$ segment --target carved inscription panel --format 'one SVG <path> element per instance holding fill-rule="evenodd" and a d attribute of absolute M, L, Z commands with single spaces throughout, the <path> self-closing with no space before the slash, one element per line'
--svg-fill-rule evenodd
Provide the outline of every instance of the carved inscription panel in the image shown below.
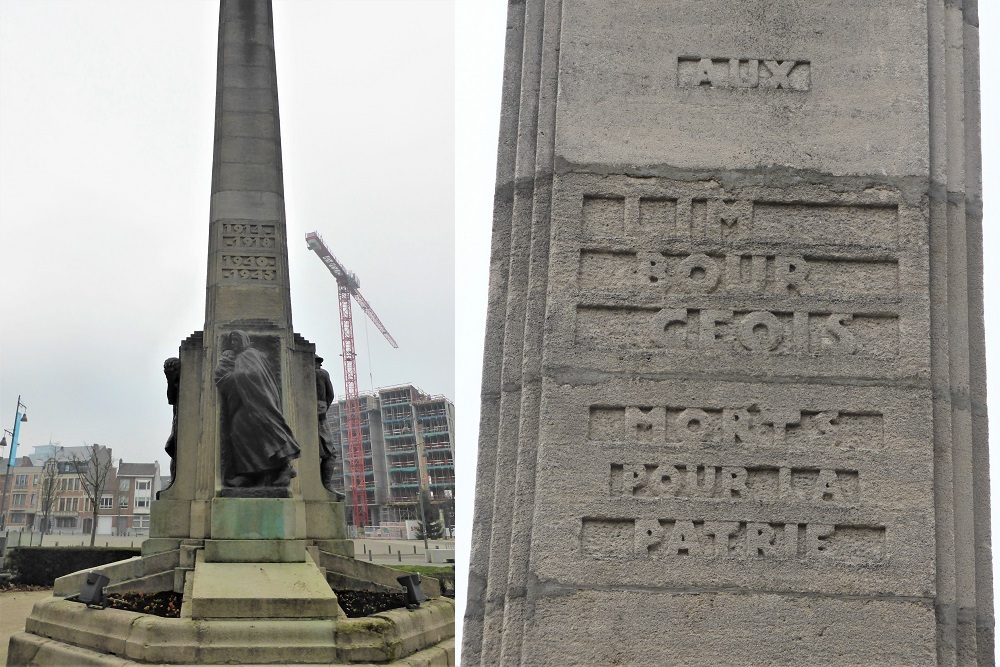
<path fill-rule="evenodd" d="M 627 347 L 683 349 L 705 352 L 714 350 L 753 354 L 778 354 L 895 357 L 899 350 L 898 317 L 878 312 L 811 312 L 804 310 L 787 311 L 678 308 L 639 308 L 581 304 L 577 310 L 576 342 L 597 347 Z"/>
<path fill-rule="evenodd" d="M 815 185 L 777 189 L 752 186 L 724 189 L 717 182 L 571 175 L 561 187 L 565 198 L 556 206 L 567 232 L 557 234 L 556 248 L 573 255 L 575 290 L 561 293 L 575 301 L 565 320 L 572 328 L 571 346 L 578 351 L 625 353 L 618 361 L 658 359 L 669 365 L 685 352 L 685 359 L 703 359 L 709 368 L 746 367 L 740 358 L 787 359 L 779 368 L 791 370 L 819 359 L 831 360 L 814 373 L 845 359 L 866 374 L 880 370 L 897 375 L 906 364 L 893 362 L 906 354 L 904 337 L 927 310 L 925 248 L 926 224 L 920 209 L 891 187 L 859 183 L 856 190 Z"/>
<path fill-rule="evenodd" d="M 728 89 L 763 89 L 797 91 L 807 91 L 810 87 L 810 62 L 803 60 L 770 60 L 754 58 L 710 57 L 698 57 L 682 56 L 677 59 L 677 86 L 682 87 L 704 87 Z"/>
<path fill-rule="evenodd" d="M 763 466 L 718 465 L 674 462 L 670 463 L 611 463 L 610 468 L 610 497 L 630 497 L 651 499 L 670 498 L 727 499 L 781 501 L 810 501 L 822 504 L 852 506 L 860 502 L 860 489 L 857 470 L 843 469 L 799 468 L 780 466 Z"/>
<path fill-rule="evenodd" d="M 890 415 L 882 392 L 867 387 L 924 387 L 927 371 L 928 272 L 926 202 L 894 184 L 852 180 L 765 185 L 754 175 L 621 176 L 569 173 L 555 180 L 546 318 L 549 374 L 555 382 L 545 393 L 543 423 L 562 410 L 586 410 L 587 424 L 542 430 L 558 443 L 538 466 L 543 483 L 579 493 L 570 513 L 549 512 L 544 500 L 537 504 L 547 525 L 560 525 L 560 533 L 540 542 L 553 549 L 572 542 L 576 567 L 592 568 L 608 586 L 625 570 L 637 586 L 678 585 L 700 581 L 748 589 L 769 585 L 766 573 L 796 579 L 801 590 L 842 590 L 844 568 L 859 565 L 852 590 L 863 594 L 872 582 L 927 581 L 931 570 L 905 550 L 909 540 L 927 540 L 933 529 L 927 423 L 916 428 L 908 394 L 893 399 Z M 711 59 L 713 81 L 692 83 L 702 87 L 725 87 L 721 59 Z M 749 60 L 737 61 L 741 81 L 748 82 Z"/>
<path fill-rule="evenodd" d="M 222 254 L 220 258 L 220 267 L 221 277 L 228 280 L 241 280 L 271 282 L 278 278 L 277 257 L 273 252 L 277 243 L 277 228 L 275 224 L 243 222 L 223 222 L 219 226 Z"/>
<path fill-rule="evenodd" d="M 784 167 L 822 174 L 918 174 L 926 172 L 928 88 L 925 84 L 928 58 L 927 17 L 902 0 L 829 2 L 734 2 L 730 0 L 703 0 L 684 8 L 673 2 L 602 2 L 583 0 L 561 3 L 552 24 L 558 27 L 553 76 L 558 76 L 558 104 L 553 104 L 556 117 L 555 153 L 574 165 L 631 166 L 641 169 L 663 165 L 686 169 L 781 172 Z"/>
<path fill-rule="evenodd" d="M 740 520 L 714 521 L 701 518 L 664 518 L 654 516 L 632 519 L 583 518 L 580 544 L 584 553 L 595 558 L 619 557 L 629 559 L 645 559 L 664 560 L 680 558 L 722 559 L 813 559 L 875 565 L 885 559 L 885 527 L 864 525 L 805 523 L 781 523 Z"/>
<path fill-rule="evenodd" d="M 735 404 L 728 406 L 591 406 L 587 437 L 592 440 L 659 444 L 674 443 L 711 443 L 745 447 L 778 446 L 861 448 L 876 448 L 882 445 L 884 434 L 883 416 L 877 412 L 856 412 L 837 410 L 810 411 L 778 406 L 740 405 Z"/>
<path fill-rule="evenodd" d="M 858 259 L 830 254 L 785 255 L 733 252 L 691 253 L 664 251 L 621 252 L 584 248 L 580 253 L 579 286 L 585 290 L 606 290 L 609 276 L 613 276 L 617 286 L 638 290 L 652 301 L 670 295 L 778 296 L 791 298 L 841 295 L 895 298 L 899 294 L 898 259 Z"/>
<path fill-rule="evenodd" d="M 582 200 L 582 235 L 584 239 L 621 238 L 627 234 L 642 234 L 646 244 L 662 239 L 713 241 L 728 240 L 733 241 L 782 242 L 793 241 L 798 244 L 823 244 L 894 247 L 899 241 L 899 205 L 880 196 L 869 202 L 855 204 L 823 201 L 789 202 L 730 196 L 709 189 L 701 194 L 683 195 L 611 195 L 602 193 L 584 194 Z"/>
<path fill-rule="evenodd" d="M 590 405 L 586 446 L 605 462 L 600 486 L 588 483 L 589 511 L 578 518 L 580 555 L 590 559 L 673 563 L 682 558 L 708 563 L 719 560 L 838 563 L 878 566 L 889 564 L 887 545 L 892 529 L 882 508 L 886 491 L 899 488 L 891 473 L 884 472 L 885 418 L 880 410 L 793 407 L 783 398 L 771 403 L 700 403 L 657 405 Z"/>

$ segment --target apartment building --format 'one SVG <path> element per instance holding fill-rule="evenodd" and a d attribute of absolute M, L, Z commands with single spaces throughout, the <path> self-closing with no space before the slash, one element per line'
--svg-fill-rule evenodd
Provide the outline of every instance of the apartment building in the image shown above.
<path fill-rule="evenodd" d="M 0 478 L 0 488 L 7 488 L 6 496 L 5 511 L 0 520 L 6 530 L 33 530 L 38 519 L 39 500 L 41 487 L 42 467 L 33 465 L 28 456 L 22 456 L 16 466 L 4 470 L 4 477 Z M 10 473 L 10 478 L 5 477 Z"/>
<path fill-rule="evenodd" d="M 115 489 L 118 497 L 117 510 L 116 534 L 149 535 L 151 504 L 161 487 L 160 471 L 158 462 L 150 463 L 127 463 L 120 460 L 117 470 Z"/>
<path fill-rule="evenodd" d="M 430 396 L 410 384 L 379 389 L 376 395 L 367 394 L 360 397 L 366 485 L 369 509 L 369 525 L 379 525 L 419 518 L 419 492 L 422 487 L 431 491 L 433 507 L 443 513 L 446 525 L 454 526 L 455 473 L 454 468 L 454 404 L 443 396 Z M 343 474 L 338 483 L 338 489 L 350 494 L 347 431 L 342 418 L 346 402 L 342 398 L 333 408 L 329 419 L 335 440 L 340 443 Z M 354 520 L 348 511 L 348 523 Z"/>
<path fill-rule="evenodd" d="M 92 455 L 91 447 L 60 447 L 56 445 L 33 447 L 33 453 L 20 459 L 14 467 L 0 471 L 0 488 L 9 469 L 10 475 L 4 508 L 0 521 L 9 530 L 40 531 L 45 528 L 46 478 L 50 475 L 54 476 L 47 532 L 66 534 L 89 534 L 93 526 L 94 516 L 92 502 L 76 469 Z M 102 465 L 112 464 L 98 498 L 97 533 L 101 535 L 148 535 L 151 502 L 162 485 L 158 463 L 127 463 L 120 460 L 115 467 L 110 448 L 101 447 L 97 456 Z"/>

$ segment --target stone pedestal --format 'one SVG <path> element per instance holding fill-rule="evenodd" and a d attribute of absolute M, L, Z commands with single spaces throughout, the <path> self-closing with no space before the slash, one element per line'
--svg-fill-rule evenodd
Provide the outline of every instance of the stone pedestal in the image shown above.
<path fill-rule="evenodd" d="M 206 558 L 200 558 L 196 564 L 190 589 L 190 599 L 185 599 L 185 607 L 190 603 L 190 618 L 336 618 L 343 615 L 337 604 L 337 599 L 319 568 L 310 560 L 299 562 L 207 562 L 208 550 L 206 544 Z"/>
<path fill-rule="evenodd" d="M 305 520 L 303 502 L 291 499 L 269 498 L 217 498 L 212 501 L 211 539 L 216 540 L 289 540 L 305 538 Z"/>

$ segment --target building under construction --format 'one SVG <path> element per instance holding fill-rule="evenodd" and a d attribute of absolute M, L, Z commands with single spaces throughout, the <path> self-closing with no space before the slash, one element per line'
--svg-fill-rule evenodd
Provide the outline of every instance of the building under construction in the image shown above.
<path fill-rule="evenodd" d="M 430 396 L 409 384 L 379 389 L 376 394 L 360 394 L 359 399 L 369 526 L 399 523 L 409 519 L 420 519 L 419 492 L 421 488 L 430 490 L 432 506 L 428 508 L 428 518 L 442 516 L 447 527 L 454 526 L 455 473 L 454 462 L 454 404 L 444 396 Z M 343 397 L 329 410 L 328 419 L 341 455 L 339 460 L 340 470 L 334 485 L 347 496 L 348 507 L 353 504 L 351 485 L 346 481 L 344 460 L 348 460 L 347 424 L 345 419 L 346 401 Z M 348 512 L 348 523 L 354 519 Z"/>

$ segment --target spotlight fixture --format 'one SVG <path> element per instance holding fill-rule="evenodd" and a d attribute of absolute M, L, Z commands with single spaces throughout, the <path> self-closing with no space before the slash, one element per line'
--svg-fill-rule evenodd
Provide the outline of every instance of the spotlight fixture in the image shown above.
<path fill-rule="evenodd" d="M 104 600 L 104 587 L 108 584 L 110 580 L 107 576 L 94 572 L 89 572 L 79 595 L 79 600 L 84 603 L 90 608 L 98 608 L 102 609 L 105 607 Z"/>
<path fill-rule="evenodd" d="M 427 601 L 427 598 L 420 586 L 420 575 L 415 573 L 402 576 L 396 579 L 406 590 L 407 608 L 412 610 L 418 608 L 421 602 Z"/>

